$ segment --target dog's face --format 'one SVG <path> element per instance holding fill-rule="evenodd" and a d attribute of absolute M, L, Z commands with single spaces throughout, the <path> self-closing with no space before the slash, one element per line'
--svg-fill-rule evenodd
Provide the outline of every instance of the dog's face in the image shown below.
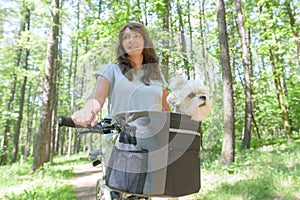
<path fill-rule="evenodd" d="M 171 79 L 169 87 L 170 87 L 171 91 L 166 100 L 171 104 L 175 106 L 183 113 L 190 116 L 193 120 L 198 121 L 202 121 L 210 114 L 212 103 L 210 99 L 209 92 L 208 88 L 198 82 L 194 80 L 187 80 L 183 77 L 179 76 L 181 77 L 176 77 Z"/>

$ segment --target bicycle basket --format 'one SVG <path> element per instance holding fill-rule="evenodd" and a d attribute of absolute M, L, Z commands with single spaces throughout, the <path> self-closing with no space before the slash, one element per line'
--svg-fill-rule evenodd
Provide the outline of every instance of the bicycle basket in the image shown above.
<path fill-rule="evenodd" d="M 118 148 L 118 144 L 114 146 L 110 159 L 107 172 L 107 185 L 112 188 L 130 193 L 141 194 L 151 197 L 157 196 L 164 197 L 178 197 L 198 192 L 201 186 L 200 181 L 200 135 L 197 131 L 200 123 L 192 120 L 191 121 L 190 117 L 176 113 L 151 111 L 141 111 L 133 112 L 120 113 L 115 116 L 115 120 L 122 126 L 136 127 L 135 134 L 137 143 L 132 151 L 132 146 L 126 150 Z"/>

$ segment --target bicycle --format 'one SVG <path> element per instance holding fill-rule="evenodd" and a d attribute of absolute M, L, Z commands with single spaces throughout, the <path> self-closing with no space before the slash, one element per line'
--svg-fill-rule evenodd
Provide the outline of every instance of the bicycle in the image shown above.
<path fill-rule="evenodd" d="M 114 116 L 114 121 L 110 118 L 104 118 L 94 127 L 89 126 L 83 130 L 78 132 L 78 136 L 90 133 L 102 134 L 110 136 L 111 140 L 106 140 L 111 146 L 104 151 L 101 145 L 99 150 L 89 153 L 89 158 L 94 159 L 93 166 L 102 165 L 103 176 L 99 178 L 96 184 L 96 200 L 122 200 L 151 199 L 151 197 L 177 197 L 192 194 L 199 191 L 201 186 L 200 181 L 200 134 L 197 132 L 199 123 L 192 120 L 187 116 L 178 113 L 151 111 L 132 111 L 118 114 Z M 60 117 L 58 126 L 77 127 L 70 118 Z"/>

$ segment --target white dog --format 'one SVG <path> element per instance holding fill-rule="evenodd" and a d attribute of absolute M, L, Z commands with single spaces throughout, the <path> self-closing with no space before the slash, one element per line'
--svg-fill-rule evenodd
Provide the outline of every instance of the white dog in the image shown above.
<path fill-rule="evenodd" d="M 173 77 L 170 81 L 169 87 L 171 90 L 170 94 L 167 97 L 167 101 L 177 109 L 181 112 L 189 116 L 196 121 L 202 121 L 210 114 L 212 103 L 210 99 L 209 92 L 208 88 L 197 81 L 193 80 L 187 80 L 182 76 L 176 76 L 178 77 Z"/>

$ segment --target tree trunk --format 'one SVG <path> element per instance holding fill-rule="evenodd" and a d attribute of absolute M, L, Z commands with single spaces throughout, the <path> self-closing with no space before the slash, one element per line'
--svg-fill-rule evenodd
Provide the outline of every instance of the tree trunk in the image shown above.
<path fill-rule="evenodd" d="M 52 88 L 54 83 L 53 79 L 53 75 L 55 68 L 57 56 L 57 44 L 59 20 L 59 15 L 58 11 L 59 7 L 59 0 L 52 0 L 51 7 L 51 20 L 52 24 L 49 33 L 49 37 L 46 57 L 45 76 L 43 97 L 43 101 L 41 115 L 40 125 L 39 129 L 37 145 L 33 164 L 32 169 L 34 171 L 43 165 L 45 161 L 45 153 L 46 147 L 49 142 L 49 133 L 51 130 L 51 122 L 52 116 L 51 99 L 53 90 Z"/>
<path fill-rule="evenodd" d="M 300 67 L 300 45 L 299 30 L 298 32 L 299 28 L 300 27 L 297 27 L 294 13 L 293 13 L 290 3 L 291 5 L 291 1 L 290 0 L 286 0 L 284 3 L 289 17 L 289 20 L 292 32 L 293 32 L 293 36 L 295 40 L 297 48 L 297 54 L 298 64 Z"/>
<path fill-rule="evenodd" d="M 89 152 L 93 150 L 93 138 L 94 134 L 90 133 L 89 136 L 88 146 L 88 150 Z"/>
<path fill-rule="evenodd" d="M 7 162 L 7 158 L 8 140 L 8 135 L 10 131 L 11 127 L 11 121 L 10 119 L 6 119 L 4 129 L 3 139 L 3 143 L 1 144 L 1 148 L 3 152 L 1 155 L 0 161 L 0 165 L 5 165 Z M 17 76 L 14 72 L 13 77 L 13 81 L 11 85 L 10 94 L 9 102 L 8 102 L 7 106 L 7 110 L 12 110 L 13 108 L 13 101 L 15 96 L 17 81 Z M 19 61 L 19 58 L 18 59 Z"/>
<path fill-rule="evenodd" d="M 7 159 L 8 139 L 8 135 L 11 129 L 11 121 L 10 119 L 6 119 L 4 127 L 3 142 L 2 146 L 1 147 L 3 152 L 1 156 L 0 165 L 4 165 L 7 163 Z M 16 88 L 17 84 L 17 74 L 14 72 L 12 76 L 12 80 L 10 91 L 10 95 L 9 101 L 7 105 L 7 109 L 8 111 L 12 111 L 13 109 L 13 101 L 15 97 Z M 14 70 L 16 70 L 20 65 L 22 54 L 23 49 L 20 47 L 17 52 L 16 67 Z M 20 25 L 19 38 L 20 38 L 23 31 L 25 31 L 25 22 L 22 14 L 22 17 L 20 21 Z"/>
<path fill-rule="evenodd" d="M 68 128 L 68 146 L 67 155 L 70 156 L 72 151 L 72 140 L 73 139 L 72 135 L 73 137 L 72 128 Z"/>
<path fill-rule="evenodd" d="M 188 79 L 190 79 L 190 74 L 189 63 L 187 57 L 187 51 L 185 38 L 184 23 L 182 18 L 182 14 L 180 2 L 181 1 L 177 0 L 177 10 L 179 18 L 179 27 L 181 39 L 181 44 L 182 56 L 184 64 L 184 69 L 186 69 L 186 74 Z"/>
<path fill-rule="evenodd" d="M 148 12 L 147 14 L 148 9 L 147 5 L 147 1 L 144 1 L 144 5 L 145 15 L 145 20 L 144 25 L 147 26 L 148 26 Z"/>
<path fill-rule="evenodd" d="M 167 81 L 169 78 L 169 52 L 170 44 L 169 40 L 170 34 L 169 30 L 170 28 L 169 22 L 170 8 L 170 1 L 168 0 L 164 0 L 164 2 L 166 9 L 162 16 L 163 20 L 163 30 L 165 35 L 165 39 L 163 41 L 162 60 L 162 65 L 161 67 L 162 73 Z"/>
<path fill-rule="evenodd" d="M 275 60 L 276 55 L 277 56 L 273 51 L 274 50 L 270 49 L 269 52 L 270 59 L 272 67 L 273 76 L 275 88 L 277 95 L 278 102 L 281 113 L 282 124 L 285 134 L 287 140 L 289 143 L 292 139 L 290 133 L 291 135 L 291 129 L 288 117 L 287 108 L 287 107 L 285 104 L 283 90 L 281 83 L 283 81 L 281 80 L 282 72 L 279 68 L 278 70 L 278 64 Z M 277 57 L 276 61 L 278 59 Z"/>
<path fill-rule="evenodd" d="M 58 101 L 57 86 L 56 88 L 57 82 L 56 84 L 57 76 L 57 69 L 55 69 L 55 71 L 53 76 L 54 82 L 52 90 L 53 88 L 52 94 L 53 92 L 53 94 L 51 102 L 52 102 L 52 117 L 51 124 L 50 139 L 48 144 L 49 146 L 49 161 L 52 162 L 53 162 L 54 150 L 55 146 L 55 142 L 57 123 L 57 119 L 56 121 L 57 115 L 57 107 Z M 58 68 L 59 62 L 56 62 L 55 66 L 56 66 L 55 68 Z"/>
<path fill-rule="evenodd" d="M 222 150 L 220 160 L 220 164 L 223 166 L 228 165 L 234 162 L 235 152 L 235 144 L 234 109 L 233 93 L 232 80 L 231 68 L 230 64 L 228 44 L 228 40 L 225 16 L 226 16 L 225 11 L 224 0 L 217 0 L 217 13 L 219 38 L 220 48 L 220 56 L 222 68 L 223 89 L 224 101 L 223 99 L 224 109 L 224 137 L 222 146 Z"/>
<path fill-rule="evenodd" d="M 71 108 L 72 113 L 74 112 L 75 98 L 75 86 L 77 86 L 76 79 L 77 81 L 77 74 L 78 56 L 78 37 L 76 37 L 75 42 L 75 49 L 74 66 L 74 70 L 72 76 L 73 76 L 72 83 L 72 89 L 71 104 Z M 67 155 L 70 156 L 72 151 L 71 149 L 72 147 L 73 136 L 73 132 L 72 132 L 71 128 L 69 128 L 68 135 L 68 151 Z M 79 31 L 80 18 L 80 14 L 79 16 L 80 10 L 80 4 L 78 0 L 77 9 L 77 28 Z M 74 144 L 76 144 L 77 137 L 75 137 L 74 140 Z M 75 145 L 73 145 L 74 147 L 75 150 Z"/>
<path fill-rule="evenodd" d="M 99 0 L 98 7 L 98 17 L 99 19 L 102 12 L 102 0 Z"/>
<path fill-rule="evenodd" d="M 53 162 L 53 157 L 56 153 L 56 148 L 58 133 L 57 113 L 58 101 L 59 91 L 60 85 L 60 81 L 57 82 L 57 80 L 60 80 L 61 70 L 61 66 L 62 56 L 61 49 L 59 49 L 59 46 L 61 46 L 62 40 L 62 36 L 61 34 L 58 38 L 57 43 L 57 50 L 56 57 L 57 59 L 55 63 L 55 69 L 53 74 L 53 78 L 54 82 L 53 89 L 52 104 L 53 102 L 52 113 L 52 117 L 51 132 L 50 139 L 51 137 L 50 144 L 50 161 Z M 61 13 L 60 13 L 58 17 L 57 22 L 59 25 L 57 32 L 62 32 L 61 27 L 62 27 L 60 23 Z M 62 5 L 58 5 L 61 10 Z"/>
<path fill-rule="evenodd" d="M 32 94 L 31 93 L 31 85 L 29 85 L 27 99 L 27 123 L 26 121 L 27 125 L 26 135 L 25 148 L 25 157 L 28 157 L 29 156 L 31 140 L 29 139 L 31 139 L 32 131 L 32 119 L 31 115 L 32 113 L 30 111 L 30 99 Z"/>
<path fill-rule="evenodd" d="M 247 149 L 251 148 L 250 147 L 251 136 L 252 124 L 252 96 L 250 72 L 250 58 L 249 43 L 247 37 L 247 30 L 244 25 L 244 16 L 242 10 L 241 0 L 236 0 L 236 5 L 238 17 L 238 25 L 241 43 L 242 49 L 242 54 L 244 70 L 245 88 L 245 114 L 244 129 L 244 133 L 242 145 L 242 148 Z"/>
<path fill-rule="evenodd" d="M 65 134 L 61 134 L 62 133 L 62 131 L 59 136 L 60 138 L 60 149 L 59 153 L 60 155 L 64 155 L 65 150 L 64 146 L 65 148 Z"/>
<path fill-rule="evenodd" d="M 35 150 L 35 145 L 37 142 L 38 127 L 39 128 L 38 126 L 34 126 L 34 127 L 35 128 L 31 127 L 32 129 L 31 140 L 30 155 L 30 156 L 34 156 Z M 39 119 L 38 118 L 37 116 L 39 116 L 38 114 L 38 110 L 36 109 L 33 110 L 33 115 L 31 115 L 36 117 L 33 119 L 31 119 L 35 121 L 34 124 L 38 124 Z M 40 100 L 36 100 L 36 104 L 38 101 Z"/>
<path fill-rule="evenodd" d="M 19 148 L 19 142 L 21 127 L 22 122 L 23 118 L 23 112 L 25 97 L 25 92 L 27 80 L 27 78 L 25 75 L 21 89 L 20 103 L 19 106 L 19 114 L 17 124 L 16 130 L 14 138 L 14 145 L 12 157 L 12 163 L 16 162 L 17 158 L 17 156 Z"/>
<path fill-rule="evenodd" d="M 207 48 L 207 44 L 205 30 L 205 0 L 203 0 L 201 4 L 201 2 L 199 2 L 199 18 L 200 36 L 202 38 L 200 38 L 202 46 L 202 52 L 201 56 L 203 68 L 204 80 L 205 78 L 204 83 L 205 85 L 209 85 L 210 81 L 209 81 L 208 66 L 208 59 Z"/>
<path fill-rule="evenodd" d="M 60 87 L 61 83 L 64 83 L 64 80 L 62 80 L 63 69 L 61 63 L 63 59 L 62 54 L 62 49 L 59 48 L 60 47 L 62 46 L 62 40 L 63 42 L 62 35 L 63 35 L 62 26 L 60 21 L 60 25 L 59 28 L 60 28 L 59 32 L 62 33 L 62 34 L 60 34 L 58 42 L 58 55 L 57 54 L 58 59 L 56 73 L 56 79 L 59 80 L 56 84 L 56 88 L 55 93 L 56 91 L 56 95 L 55 102 L 56 100 L 55 109 L 55 117 L 53 125 L 55 128 L 53 131 L 52 145 L 52 149 L 51 162 L 52 160 L 54 155 L 57 155 L 59 152 L 59 127 L 56 119 L 57 115 L 57 108 L 59 105 L 59 101 Z M 60 6 L 60 9 L 63 5 L 63 1 Z M 60 19 L 62 14 L 60 12 Z"/>
<path fill-rule="evenodd" d="M 16 132 L 14 138 L 14 145 L 12 157 L 12 163 L 16 162 L 19 148 L 19 140 L 21 128 L 22 121 L 23 117 L 23 113 L 25 97 L 25 93 L 27 80 L 27 76 L 25 75 L 23 79 L 23 81 L 21 89 L 20 99 L 19 110 L 19 114 L 17 123 Z M 25 28 L 28 32 L 30 29 L 30 11 L 26 6 L 23 8 L 25 13 L 24 15 L 26 23 L 26 28 Z M 29 51 L 30 50 L 26 49 L 25 58 L 24 70 L 27 71 L 28 67 Z"/>
<path fill-rule="evenodd" d="M 275 32 L 272 32 L 271 36 L 271 40 L 273 41 L 269 48 L 269 55 L 272 68 L 273 78 L 279 106 L 282 122 L 282 126 L 284 130 L 284 133 L 288 142 L 292 141 L 291 134 L 291 128 L 288 115 L 288 104 L 289 103 L 285 102 L 283 87 L 281 84 L 284 84 L 284 75 L 283 66 L 282 66 L 284 62 L 280 57 L 279 53 L 279 48 L 278 46 L 276 37 Z M 274 18 L 271 12 L 271 10 L 269 16 L 272 22 Z M 270 29 L 275 29 L 276 24 L 272 24 Z M 268 1 L 267 3 L 267 8 L 269 8 Z"/>
<path fill-rule="evenodd" d="M 190 0 L 188 0 L 187 5 L 188 3 L 188 14 L 187 12 L 188 18 L 189 35 L 189 40 L 190 44 L 189 48 L 190 58 L 191 63 L 188 64 L 191 66 L 192 71 L 193 75 L 192 73 L 192 79 L 196 80 L 195 79 L 196 77 L 196 73 L 194 63 L 194 58 L 193 41 L 193 34 L 191 22 L 191 18 L 190 14 L 191 16 L 190 7 L 191 5 Z"/>

